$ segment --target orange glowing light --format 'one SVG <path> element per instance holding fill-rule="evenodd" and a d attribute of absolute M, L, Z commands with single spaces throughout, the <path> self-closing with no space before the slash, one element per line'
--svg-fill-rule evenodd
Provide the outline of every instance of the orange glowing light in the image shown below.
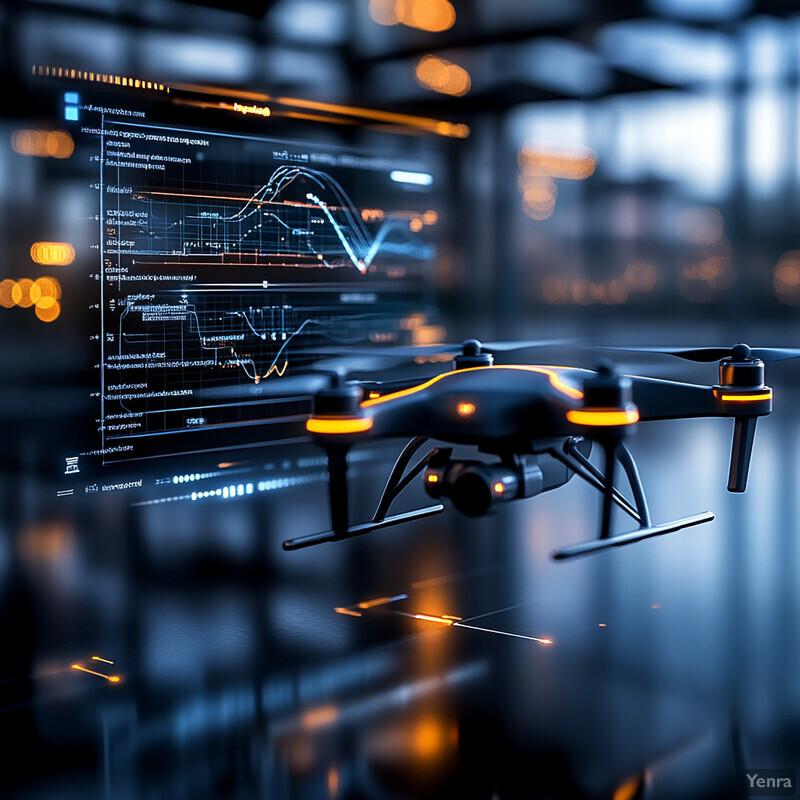
<path fill-rule="evenodd" d="M 35 313 L 39 320 L 47 323 L 55 321 L 59 317 L 61 309 L 60 303 L 56 300 L 52 298 L 43 298 L 36 304 Z"/>
<path fill-rule="evenodd" d="M 327 434 L 348 434 L 365 432 L 373 428 L 374 420 L 370 417 L 330 418 L 321 418 L 313 417 L 308 419 L 306 426 L 307 430 L 312 433 Z"/>
<path fill-rule="evenodd" d="M 362 219 L 366 222 L 374 222 L 382 220 L 385 218 L 385 213 L 382 209 L 364 208 L 361 212 Z"/>
<path fill-rule="evenodd" d="M 20 155 L 64 159 L 70 157 L 74 151 L 74 141 L 68 132 L 60 130 L 36 130 L 24 129 L 13 131 L 11 139 L 12 149 Z"/>
<path fill-rule="evenodd" d="M 400 12 L 400 21 L 406 25 L 430 32 L 441 32 L 447 30 L 453 26 L 456 20 L 456 10 L 448 0 L 414 0 L 410 2 L 406 0 L 400 0 L 396 6 Z"/>
<path fill-rule="evenodd" d="M 459 416 L 465 417 L 470 416 L 475 413 L 476 409 L 475 403 L 467 402 L 460 402 L 457 407 L 457 412 Z"/>
<path fill-rule="evenodd" d="M 308 710 L 301 716 L 301 723 L 303 727 L 311 729 L 327 726 L 335 722 L 338 717 L 338 710 L 336 706 L 332 705 L 328 705 Z"/>
<path fill-rule="evenodd" d="M 338 796 L 339 790 L 339 772 L 335 767 L 331 767 L 328 772 L 327 779 L 327 784 L 329 797 L 334 798 Z"/>
<path fill-rule="evenodd" d="M 80 671 L 100 677 L 112 683 L 119 683 L 121 680 L 120 676 L 108 676 L 96 671 L 88 669 L 78 664 L 71 665 L 71 669 Z"/>
<path fill-rule="evenodd" d="M 598 626 L 599 627 L 603 628 L 607 627 L 607 624 L 605 623 L 599 623 Z"/>
<path fill-rule="evenodd" d="M 467 94 L 471 87 L 471 78 L 469 72 L 462 67 L 450 61 L 431 55 L 426 55 L 421 58 L 415 69 L 415 76 L 419 84 L 424 88 L 440 93 L 459 97 Z"/>
<path fill-rule="evenodd" d="M 345 607 L 335 607 L 334 611 L 339 614 L 352 616 L 356 617 L 360 617 L 363 615 L 359 612 Z"/>
<path fill-rule="evenodd" d="M 423 220 L 419 217 L 415 217 L 409 221 L 409 227 L 412 232 L 418 232 L 422 230 L 423 226 Z"/>
<path fill-rule="evenodd" d="M 386 604 L 391 602 L 394 598 L 387 596 L 383 596 L 370 600 L 361 602 L 357 604 L 359 609 L 368 609 L 377 606 Z"/>
<path fill-rule="evenodd" d="M 470 134 L 470 128 L 462 123 L 450 123 L 445 121 L 405 114 L 365 108 L 285 97 L 273 98 L 278 103 L 282 105 L 334 113 L 344 114 L 364 119 L 413 127 L 444 136 L 460 138 L 467 138 Z"/>
<path fill-rule="evenodd" d="M 575 180 L 580 180 L 588 178 L 595 172 L 597 161 L 595 153 L 588 148 L 577 148 L 569 150 L 546 150 L 527 145 L 519 151 L 518 160 L 520 168 L 529 173 L 546 175 L 554 177 Z"/>
<path fill-rule="evenodd" d="M 737 402 L 742 403 L 751 402 L 755 402 L 772 399 L 772 389 L 768 390 L 770 391 L 747 394 L 721 394 L 720 399 L 727 402 Z"/>
<path fill-rule="evenodd" d="M 413 618 L 437 623 L 446 625 L 450 625 L 454 624 L 455 620 L 450 618 L 440 617 L 424 614 L 413 614 Z"/>
<path fill-rule="evenodd" d="M 98 661 L 109 664 L 114 664 L 114 662 L 110 660 L 97 656 L 91 656 L 92 660 Z"/>
<path fill-rule="evenodd" d="M 64 242 L 54 242 L 40 241 L 34 243 L 30 249 L 30 256 L 34 262 L 44 265 L 55 265 L 62 266 L 72 264 L 75 258 L 75 252 L 74 248 L 71 244 Z"/>
<path fill-rule="evenodd" d="M 592 409 L 570 410 L 566 414 L 568 421 L 576 425 L 597 426 L 614 426 L 635 424 L 639 419 L 639 413 L 637 408 L 623 409 Z"/>
<path fill-rule="evenodd" d="M 439 325 L 431 325 L 423 324 L 412 329 L 412 340 L 414 345 L 425 345 L 440 343 L 444 337 L 446 332 L 444 327 Z"/>
<path fill-rule="evenodd" d="M 542 645 L 547 646 L 553 645 L 553 640 L 548 638 L 540 638 L 542 639 L 538 639 L 538 643 Z"/>
<path fill-rule="evenodd" d="M 436 474 L 431 474 L 427 476 L 427 482 L 432 483 L 437 483 L 439 480 L 439 476 Z"/>
<path fill-rule="evenodd" d="M 10 279 L 4 279 L 0 284 L 0 306 L 7 308 L 11 308 L 16 304 L 13 298 L 13 289 L 16 282 Z"/>
<path fill-rule="evenodd" d="M 505 490 L 505 485 L 501 482 L 496 482 L 493 487 L 495 493 L 498 494 L 503 494 Z"/>
<path fill-rule="evenodd" d="M 471 367 L 460 370 L 455 370 L 441 374 L 418 386 L 384 395 L 378 398 L 367 400 L 361 403 L 361 408 L 368 408 L 386 402 L 409 396 L 425 390 L 439 381 L 449 376 L 476 370 L 494 370 L 509 369 L 533 372 L 547 375 L 551 385 L 559 391 L 574 399 L 582 399 L 584 395 L 582 391 L 564 380 L 557 371 L 562 369 L 567 370 L 573 368 L 567 367 L 554 367 L 519 365 L 501 365 L 503 366 L 479 367 Z"/>
<path fill-rule="evenodd" d="M 11 293 L 12 299 L 15 304 L 23 308 L 27 308 L 34 304 L 35 300 L 31 296 L 31 288 L 35 283 L 29 278 L 24 278 L 16 282 L 12 288 Z"/>
<path fill-rule="evenodd" d="M 640 788 L 641 783 L 639 779 L 635 777 L 627 780 L 618 786 L 615 790 L 613 796 L 613 800 L 632 800 L 637 794 Z"/>
<path fill-rule="evenodd" d="M 441 725 L 434 719 L 425 719 L 415 726 L 413 733 L 413 748 L 416 755 L 422 758 L 430 758 L 434 756 L 441 750 L 446 738 Z"/>
<path fill-rule="evenodd" d="M 37 304 L 44 304 L 45 307 L 52 305 L 46 301 L 50 299 L 58 301 L 61 297 L 61 287 L 59 282 L 53 278 L 46 276 L 36 280 L 31 288 L 31 296 L 34 297 L 34 288 L 38 295 Z"/>
<path fill-rule="evenodd" d="M 369 393 L 369 397 L 370 399 L 374 399 L 380 397 L 380 393 L 376 391 L 370 391 Z"/>

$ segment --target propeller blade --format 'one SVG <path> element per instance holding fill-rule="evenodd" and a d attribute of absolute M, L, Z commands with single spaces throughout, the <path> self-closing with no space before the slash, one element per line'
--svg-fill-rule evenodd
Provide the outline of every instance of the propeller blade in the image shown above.
<path fill-rule="evenodd" d="M 328 354 L 347 355 L 376 355 L 402 359 L 411 359 L 422 356 L 451 353 L 455 355 L 463 351 L 464 342 L 457 343 L 446 343 L 427 345 L 417 345 L 382 348 L 332 348 L 320 351 Z M 481 352 L 505 352 L 551 346 L 567 343 L 573 340 L 567 339 L 553 339 L 548 340 L 513 341 L 503 342 L 489 342 L 481 343 Z"/>
<path fill-rule="evenodd" d="M 677 357 L 694 362 L 712 362 L 732 356 L 733 347 L 716 347 L 698 348 L 676 347 L 612 347 L 604 346 L 595 348 L 599 350 L 663 354 Z M 751 355 L 766 362 L 773 362 L 792 359 L 800 357 L 800 348 L 788 348 L 756 347 L 750 349 Z"/>
<path fill-rule="evenodd" d="M 482 342 L 482 350 L 492 352 L 507 352 L 520 350 L 540 348 L 572 343 L 574 339 L 562 339 L 518 341 Z"/>
<path fill-rule="evenodd" d="M 800 357 L 800 348 L 752 348 L 751 352 L 756 357 L 766 362 L 774 362 L 796 358 Z"/>
<path fill-rule="evenodd" d="M 696 362 L 711 362 L 716 361 L 731 355 L 731 347 L 690 348 L 682 347 L 620 347 L 602 346 L 591 349 L 597 349 L 605 351 L 615 351 L 645 353 L 661 354 L 673 356 Z"/>

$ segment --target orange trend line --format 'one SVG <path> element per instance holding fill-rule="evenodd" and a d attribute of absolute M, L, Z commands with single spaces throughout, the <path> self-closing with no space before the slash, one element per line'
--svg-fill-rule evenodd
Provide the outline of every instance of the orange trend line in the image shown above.
<path fill-rule="evenodd" d="M 517 365 L 500 365 L 489 367 L 474 367 L 443 373 L 418 386 L 402 390 L 376 398 L 364 401 L 360 404 L 360 408 L 366 408 L 420 392 L 428 388 L 443 378 L 458 373 L 463 373 L 469 371 L 488 369 L 510 369 L 534 372 L 547 375 L 552 386 L 564 394 L 575 399 L 583 399 L 583 392 L 579 389 L 564 381 L 556 370 L 563 369 L 572 369 L 568 367 L 552 367 Z"/>

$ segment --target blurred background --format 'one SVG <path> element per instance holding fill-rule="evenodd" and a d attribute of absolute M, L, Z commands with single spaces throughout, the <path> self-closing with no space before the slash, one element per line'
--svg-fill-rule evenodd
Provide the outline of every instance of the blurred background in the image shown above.
<path fill-rule="evenodd" d="M 594 536 L 599 499 L 579 483 L 469 521 L 455 512 L 344 543 L 286 554 L 280 541 L 327 528 L 325 459 L 298 431 L 244 439 L 231 427 L 195 446 L 136 451 L 134 459 L 106 459 L 97 365 L 103 364 L 97 255 L 109 233 L 97 190 L 99 114 L 143 108 L 148 123 L 230 138 L 208 158 L 218 181 L 259 188 L 252 167 L 267 151 L 238 149 L 235 137 L 267 137 L 335 156 L 343 170 L 357 168 L 341 154 L 368 152 L 418 176 L 392 194 L 342 171 L 342 180 L 365 224 L 375 223 L 377 202 L 436 243 L 427 257 L 365 275 L 382 303 L 386 281 L 414 277 L 402 302 L 380 305 L 381 323 L 355 332 L 376 343 L 567 337 L 571 342 L 513 358 L 593 367 L 592 345 L 798 345 L 800 287 L 800 13 L 786 0 L 644 0 L 638 2 L 479 0 L 281 0 L 254 2 L 7 0 L 0 7 L 0 58 L 7 98 L 0 112 L 0 339 L 2 343 L 0 499 L 0 726 L 5 753 L 1 794 L 16 798 L 600 798 L 724 798 L 746 796 L 742 771 L 800 768 L 800 610 L 798 361 L 769 366 L 775 412 L 760 424 L 747 494 L 726 494 L 731 423 L 711 419 L 641 426 L 632 440 L 656 522 L 712 509 L 718 517 L 709 525 L 563 565 L 549 560 L 553 548 Z M 401 442 L 360 448 L 351 463 L 353 518 L 367 518 Z M 716 383 L 716 367 L 620 353 L 620 370 L 679 380 Z M 420 486 L 411 488 L 405 509 L 425 503 Z"/>

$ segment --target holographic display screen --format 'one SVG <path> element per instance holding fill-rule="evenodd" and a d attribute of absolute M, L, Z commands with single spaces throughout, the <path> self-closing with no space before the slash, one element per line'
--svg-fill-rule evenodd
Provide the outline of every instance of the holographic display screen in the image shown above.
<path fill-rule="evenodd" d="M 291 379 L 340 346 L 377 347 L 415 341 L 415 330 L 431 317 L 430 277 L 437 254 L 435 235 L 440 213 L 436 198 L 439 180 L 428 153 L 408 135 L 330 130 L 337 126 L 311 125 L 215 111 L 176 114 L 175 101 L 144 104 L 132 96 L 94 101 L 83 93 L 72 93 L 70 129 L 88 164 L 94 200 L 89 250 L 84 256 L 95 293 L 97 364 L 98 442 L 94 452 L 107 462 L 283 441 L 303 435 L 302 421 L 311 409 L 308 392 L 293 392 Z M 284 380 L 287 392 L 275 389 Z"/>

